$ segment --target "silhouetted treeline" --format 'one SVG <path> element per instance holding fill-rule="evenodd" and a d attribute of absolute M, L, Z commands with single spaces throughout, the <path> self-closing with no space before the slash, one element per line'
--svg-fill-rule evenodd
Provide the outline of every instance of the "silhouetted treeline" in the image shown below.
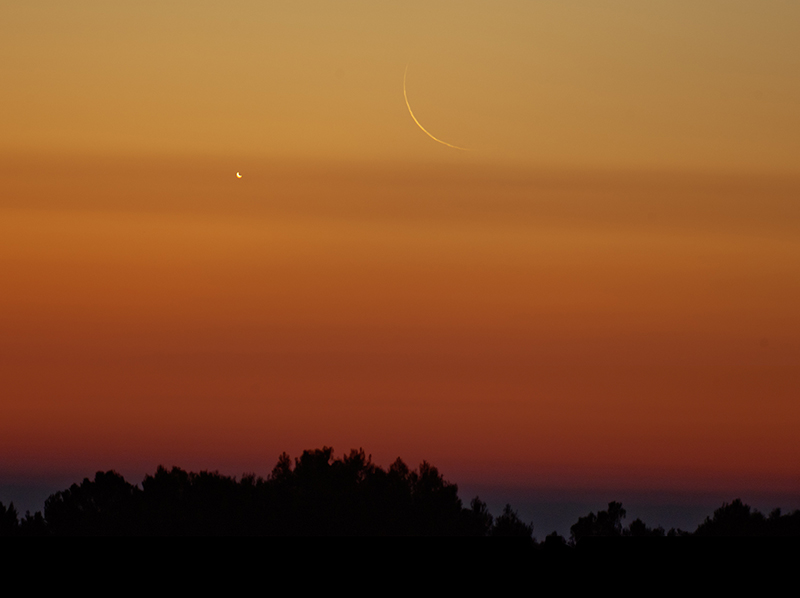
<path fill-rule="evenodd" d="M 93 480 L 86 479 L 50 496 L 45 503 L 44 514 L 28 515 L 20 522 L 13 507 L 0 506 L 0 533 L 26 535 L 324 535 L 410 535 L 463 536 L 516 535 L 531 538 L 532 526 L 523 523 L 509 506 L 496 521 L 477 496 L 466 509 L 458 496 L 457 486 L 446 481 L 436 468 L 424 461 L 413 471 L 399 458 L 386 470 L 376 465 L 360 449 L 338 459 L 333 459 L 333 448 L 305 451 L 294 463 L 285 452 L 266 480 L 247 474 L 239 480 L 213 472 L 190 473 L 174 466 L 170 471 L 160 466 L 154 474 L 146 476 L 140 487 L 131 484 L 115 471 L 98 472 Z"/>
<path fill-rule="evenodd" d="M 730 503 L 725 503 L 713 513 L 713 517 L 706 517 L 705 521 L 692 533 L 673 528 L 667 532 L 661 527 L 651 528 L 638 518 L 625 528 L 621 525 L 626 513 L 620 502 L 609 502 L 607 510 L 581 517 L 571 528 L 571 542 L 575 544 L 584 538 L 601 537 L 683 537 L 687 536 L 704 537 L 800 537 L 800 509 L 788 514 L 782 515 L 780 509 L 776 509 L 767 517 L 737 499 Z"/>
<path fill-rule="evenodd" d="M 457 486 L 445 480 L 436 468 L 425 461 L 413 471 L 399 458 L 386 470 L 374 464 L 363 450 L 354 450 L 340 459 L 333 458 L 331 447 L 308 451 L 293 461 L 284 453 L 266 480 L 249 474 L 238 480 L 215 472 L 190 473 L 174 466 L 170 471 L 160 466 L 154 474 L 146 476 L 140 487 L 131 484 L 114 471 L 101 472 L 47 498 L 43 511 L 20 519 L 12 503 L 7 508 L 0 502 L 0 535 L 36 536 L 115 535 L 145 535 L 396 536 L 517 536 L 533 543 L 533 526 L 522 521 L 509 504 L 496 519 L 489 513 L 486 505 L 476 496 L 466 508 L 459 499 Z M 800 536 L 800 510 L 783 516 L 778 509 L 766 517 L 738 500 L 722 506 L 694 532 L 698 536 Z M 625 512 L 620 503 L 611 502 L 607 510 L 581 517 L 572 527 L 569 542 L 554 532 L 545 538 L 543 546 L 561 550 L 580 543 L 583 538 L 686 536 L 687 532 L 649 528 L 640 518 L 623 527 Z"/>

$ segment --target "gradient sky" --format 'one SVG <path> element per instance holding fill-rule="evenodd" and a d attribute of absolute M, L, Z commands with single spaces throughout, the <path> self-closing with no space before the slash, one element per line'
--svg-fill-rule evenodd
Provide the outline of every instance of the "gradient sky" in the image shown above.
<path fill-rule="evenodd" d="M 413 465 L 426 458 L 456 481 L 523 486 L 699 491 L 752 489 L 800 493 L 800 117 L 800 4 L 785 1 L 437 2 L 139 2 L 18 2 L 0 4 L 0 329 L 0 477 L 116 469 L 136 479 L 160 463 L 266 475 L 281 452 L 332 445 L 338 452 L 361 446 L 384 466 L 400 456 Z M 434 136 L 475 151 L 463 152 L 435 143 L 413 123 L 403 99 L 403 73 L 408 64 L 408 98 L 418 119 Z"/>

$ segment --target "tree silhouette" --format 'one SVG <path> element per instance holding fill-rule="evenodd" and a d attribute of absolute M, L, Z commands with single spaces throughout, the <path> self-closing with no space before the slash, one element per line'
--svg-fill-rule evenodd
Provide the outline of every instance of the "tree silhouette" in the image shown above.
<path fill-rule="evenodd" d="M 576 544 L 581 538 L 590 537 L 617 537 L 622 535 L 622 519 L 626 517 L 626 512 L 621 503 L 617 502 L 609 502 L 607 511 L 599 511 L 596 516 L 592 511 L 587 516 L 579 518 L 578 522 L 570 527 L 571 535 L 571 543 Z"/>
<path fill-rule="evenodd" d="M 0 501 L 0 536 L 7 536 L 16 535 L 19 530 L 19 524 L 17 512 L 12 501 L 7 508 Z"/>
<path fill-rule="evenodd" d="M 702 536 L 729 537 L 734 536 L 760 536 L 769 535 L 767 520 L 760 512 L 752 510 L 750 506 L 743 503 L 738 497 L 731 503 L 725 503 L 719 508 L 715 510 L 712 518 L 706 517 L 705 521 L 695 530 L 695 535 Z M 773 520 L 780 519 L 780 512 L 778 512 Z"/>
<path fill-rule="evenodd" d="M 489 513 L 487 505 L 477 496 L 470 502 L 470 509 L 465 511 L 465 516 L 467 521 L 466 525 L 468 530 L 468 535 L 479 536 L 488 536 L 491 532 L 494 520 L 493 516 Z"/>
<path fill-rule="evenodd" d="M 135 516 L 140 490 L 124 480 L 122 476 L 113 471 L 97 472 L 92 482 L 86 477 L 80 485 L 74 484 L 68 489 L 50 496 L 45 503 L 44 518 L 51 533 L 59 535 L 106 535 L 131 534 L 135 532 L 137 524 Z"/>
<path fill-rule="evenodd" d="M 40 510 L 33 515 L 27 510 L 25 517 L 20 521 L 19 528 L 19 533 L 21 536 L 32 537 L 44 536 L 51 535 L 51 532 Z"/>
<path fill-rule="evenodd" d="M 562 551 L 568 549 L 568 545 L 566 539 L 555 531 L 545 537 L 544 546 L 545 550 L 550 551 Z"/>
<path fill-rule="evenodd" d="M 665 536 L 665 530 L 660 526 L 653 528 L 648 527 L 640 518 L 637 518 L 623 531 L 623 535 L 633 537 L 661 537 Z"/>
<path fill-rule="evenodd" d="M 510 504 L 506 504 L 502 513 L 495 521 L 491 531 L 490 535 L 496 537 L 522 537 L 532 539 L 533 525 L 524 523 L 519 517 L 516 511 L 513 510 Z"/>

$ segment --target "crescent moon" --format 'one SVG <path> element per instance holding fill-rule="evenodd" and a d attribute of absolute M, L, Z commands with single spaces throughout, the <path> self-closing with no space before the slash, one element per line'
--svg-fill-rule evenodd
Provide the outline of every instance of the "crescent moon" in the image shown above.
<path fill-rule="evenodd" d="M 238 178 L 242 178 L 242 176 L 238 171 L 236 174 L 237 179 Z"/>
<path fill-rule="evenodd" d="M 454 149 L 465 151 L 472 151 L 468 148 L 465 148 L 453 145 L 437 138 L 434 136 L 424 128 L 414 115 L 409 103 L 406 90 L 406 83 L 408 64 L 405 70 L 403 84 L 403 91 L 406 105 L 412 118 L 417 125 L 424 133 L 437 142 Z"/>

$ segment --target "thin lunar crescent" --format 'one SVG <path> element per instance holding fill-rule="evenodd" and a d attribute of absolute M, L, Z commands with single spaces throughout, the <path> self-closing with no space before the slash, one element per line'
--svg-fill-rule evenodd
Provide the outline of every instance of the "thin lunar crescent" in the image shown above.
<path fill-rule="evenodd" d="M 403 90 L 406 105 L 411 116 L 414 121 L 424 133 L 434 140 L 451 148 L 464 151 L 472 151 L 467 148 L 456 146 L 439 139 L 434 136 L 424 128 L 414 115 L 407 98 L 406 83 L 408 65 L 407 65 L 404 73 Z"/>
<path fill-rule="evenodd" d="M 236 174 L 237 179 L 238 178 L 242 178 L 242 176 L 238 171 Z"/>

